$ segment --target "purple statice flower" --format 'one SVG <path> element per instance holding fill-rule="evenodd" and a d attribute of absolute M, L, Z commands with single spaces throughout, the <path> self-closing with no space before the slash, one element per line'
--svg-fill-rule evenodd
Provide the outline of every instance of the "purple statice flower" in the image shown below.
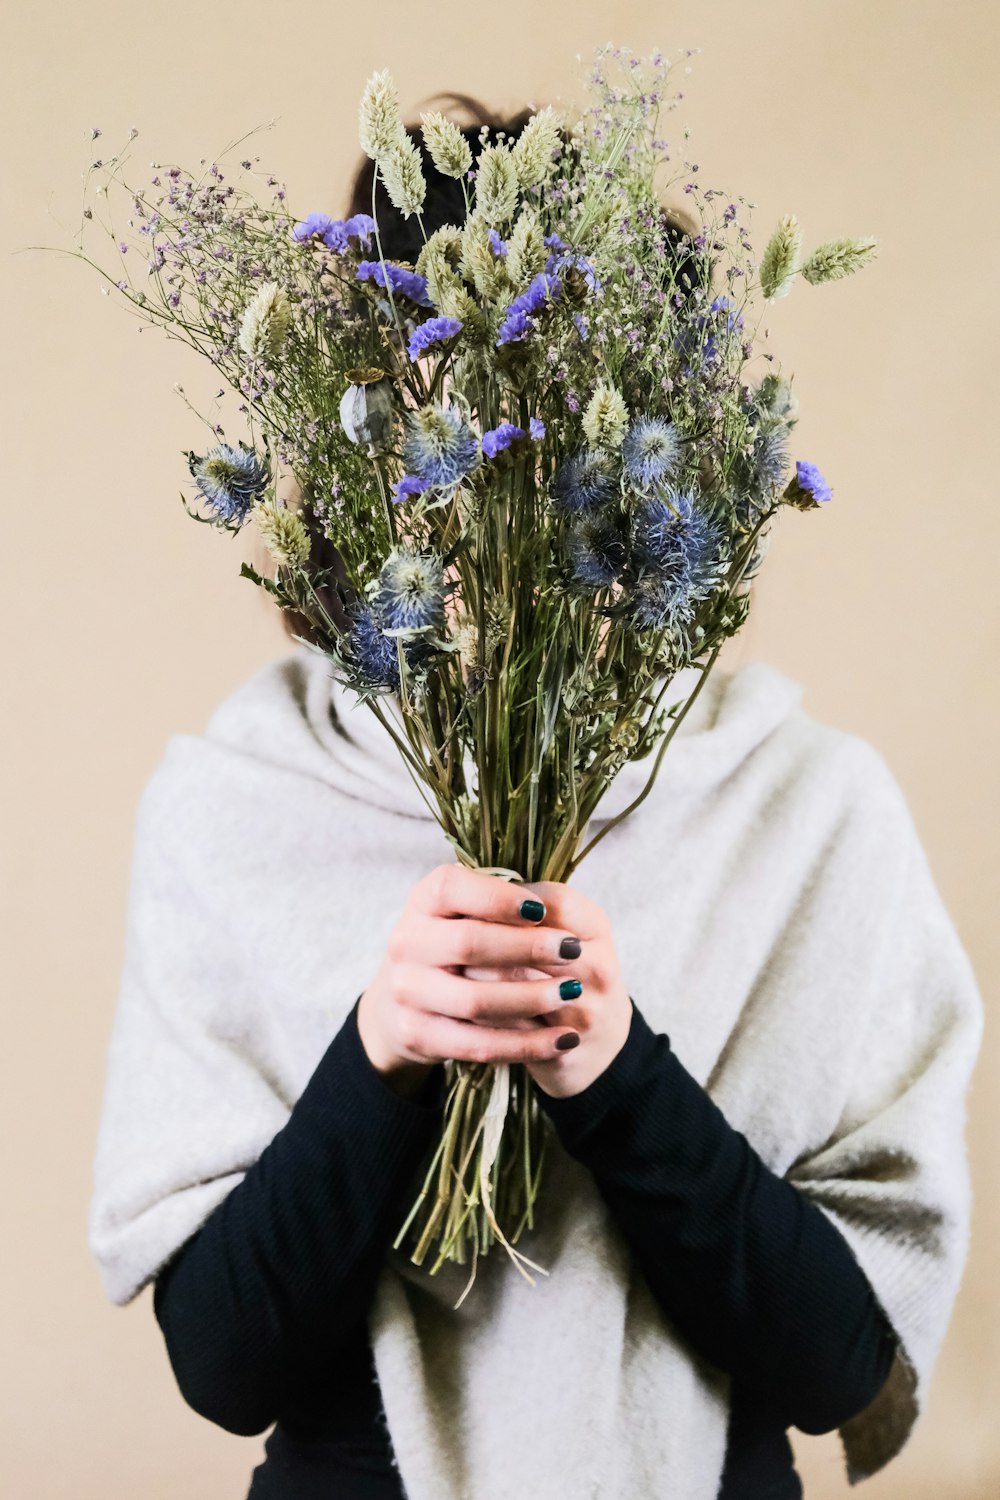
<path fill-rule="evenodd" d="M 544 237 L 543 242 L 545 246 L 555 251 L 568 251 L 569 247 L 555 231 Z"/>
<path fill-rule="evenodd" d="M 433 303 L 427 294 L 427 283 L 426 278 L 406 268 L 391 262 L 385 262 L 384 269 L 381 261 L 363 260 L 359 264 L 356 274 L 356 279 L 370 279 L 380 286 L 385 287 L 388 280 L 390 290 L 399 293 L 418 305 L 431 307 Z"/>
<path fill-rule="evenodd" d="M 323 237 L 331 230 L 335 222 L 331 216 L 318 212 L 308 214 L 306 219 L 295 223 L 291 232 L 293 238 L 300 242 L 313 237 Z"/>
<path fill-rule="evenodd" d="M 540 418 L 534 416 L 529 419 L 529 433 L 531 438 L 536 440 L 544 436 L 546 430 L 544 421 Z"/>
<path fill-rule="evenodd" d="M 574 582 L 578 585 L 590 589 L 608 587 L 623 571 L 626 559 L 626 543 L 620 527 L 612 517 L 600 511 L 589 511 L 574 517 L 568 532 L 565 544 Z"/>
<path fill-rule="evenodd" d="M 509 304 L 496 341 L 497 345 L 522 339 L 533 330 L 535 317 L 541 313 L 548 301 L 560 296 L 561 286 L 558 277 L 543 271 L 536 274 L 527 288 Z"/>
<path fill-rule="evenodd" d="M 409 416 L 409 432 L 402 449 L 403 462 L 407 471 L 421 480 L 425 488 L 431 485 L 447 488 L 461 481 L 481 462 L 479 439 L 456 406 L 435 403 Z"/>
<path fill-rule="evenodd" d="M 640 566 L 629 612 L 635 624 L 655 628 L 676 627 L 691 617 L 694 603 L 706 597 L 724 574 L 723 536 L 717 524 L 698 508 L 690 493 L 674 493 L 669 500 L 659 497 L 645 499 L 632 518 L 632 560 Z"/>
<path fill-rule="evenodd" d="M 414 495 L 422 493 L 426 486 L 425 481 L 418 476 L 405 474 L 393 485 L 392 501 L 397 504 Z"/>
<path fill-rule="evenodd" d="M 440 556 L 398 547 L 393 549 L 380 571 L 376 608 L 383 630 L 396 632 L 442 628 L 444 623 L 445 584 Z"/>
<path fill-rule="evenodd" d="M 489 230 L 489 242 L 494 255 L 498 257 L 506 257 L 508 250 L 508 246 L 506 241 L 502 239 L 498 232 L 494 227 Z"/>
<path fill-rule="evenodd" d="M 809 493 L 815 502 L 824 502 L 832 499 L 832 490 L 818 468 L 810 462 L 800 460 L 796 462 L 796 480 L 799 487 Z"/>
<path fill-rule="evenodd" d="M 550 484 L 549 492 L 558 509 L 572 513 L 594 510 L 614 496 L 617 489 L 617 481 L 611 458 L 600 450 L 585 448 L 570 453 L 560 463 Z"/>
<path fill-rule="evenodd" d="M 502 422 L 496 428 L 485 431 L 482 438 L 482 449 L 487 457 L 495 457 L 497 453 L 508 448 L 515 439 L 527 436 L 526 430 L 515 424 L 508 422 Z"/>
<path fill-rule="evenodd" d="M 645 488 L 676 472 L 681 456 L 680 434 L 675 424 L 659 416 L 639 416 L 630 423 L 622 443 L 622 464 L 626 475 L 638 488 Z"/>
<path fill-rule="evenodd" d="M 223 521 L 242 523 L 256 499 L 266 489 L 270 479 L 266 466 L 252 448 L 236 447 L 223 443 L 200 457 L 189 451 L 186 455 L 190 472 L 197 485 L 199 494 Z"/>
<path fill-rule="evenodd" d="M 367 603 L 357 602 L 351 611 L 351 625 L 345 637 L 345 653 L 359 686 L 399 688 L 399 673 L 396 640 L 385 635 L 376 611 Z"/>
<path fill-rule="evenodd" d="M 445 316 L 437 316 L 426 321 L 415 329 L 410 338 L 407 346 L 410 359 L 415 360 L 423 350 L 436 343 L 442 342 L 460 332 L 464 326 L 463 322 L 456 318 Z"/>

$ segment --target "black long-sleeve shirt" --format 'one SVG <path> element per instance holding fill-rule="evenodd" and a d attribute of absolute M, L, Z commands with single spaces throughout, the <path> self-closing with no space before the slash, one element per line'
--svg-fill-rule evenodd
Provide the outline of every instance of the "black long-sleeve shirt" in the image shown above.
<path fill-rule="evenodd" d="M 445 1097 L 445 1067 L 436 1065 L 413 1097 L 397 1095 L 370 1061 L 359 1036 L 356 1004 L 321 1058 L 288 1120 L 235 1188 L 161 1270 L 154 1286 L 154 1309 L 180 1390 L 192 1409 L 234 1434 L 257 1435 L 274 1424 L 249 1490 L 254 1500 L 405 1500 L 382 1410 L 366 1320 L 382 1260 L 395 1235 L 415 1173 L 440 1129 Z M 896 1339 L 854 1254 L 831 1220 L 788 1181 L 771 1171 L 634 1005 L 630 1030 L 623 1047 L 597 1080 L 569 1099 L 538 1094 L 566 1149 L 589 1168 L 659 1305 L 677 1331 L 733 1378 L 729 1438 L 719 1500 L 790 1500 L 803 1494 L 786 1428 L 818 1433 L 832 1430 L 865 1407 L 884 1384 Z"/>

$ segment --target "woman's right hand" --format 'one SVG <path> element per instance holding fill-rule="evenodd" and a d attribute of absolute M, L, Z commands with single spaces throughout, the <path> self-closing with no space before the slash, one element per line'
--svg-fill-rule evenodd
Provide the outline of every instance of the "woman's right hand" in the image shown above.
<path fill-rule="evenodd" d="M 580 1038 L 574 1028 L 534 1019 L 560 1011 L 568 1003 L 560 994 L 560 983 L 574 978 L 573 960 L 580 957 L 580 942 L 573 933 L 539 924 L 545 915 L 529 887 L 455 864 L 437 866 L 414 887 L 389 938 L 379 971 L 358 1002 L 358 1029 L 368 1057 L 382 1073 L 416 1085 L 432 1066 L 447 1059 L 493 1063 L 559 1059 L 567 1048 L 566 1037 Z M 506 971 L 507 978 L 470 978 L 461 972 L 464 967 Z M 534 977 L 523 976 L 543 965 L 557 971 Z"/>

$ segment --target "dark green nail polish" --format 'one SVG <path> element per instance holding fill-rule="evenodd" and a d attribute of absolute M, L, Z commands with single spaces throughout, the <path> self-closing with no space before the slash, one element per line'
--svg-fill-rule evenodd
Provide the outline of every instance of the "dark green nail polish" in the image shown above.
<path fill-rule="evenodd" d="M 558 1038 L 555 1045 L 558 1050 L 567 1050 L 578 1045 L 580 1040 L 579 1034 L 574 1032 L 564 1034 Z"/>
<path fill-rule="evenodd" d="M 535 922 L 539 922 L 545 917 L 545 908 L 542 903 L 534 899 L 528 898 L 523 901 L 520 906 L 520 915 L 527 920 Z"/>
<path fill-rule="evenodd" d="M 576 979 L 568 979 L 561 982 L 559 988 L 559 992 L 561 1000 L 570 1000 L 578 998 L 582 992 L 582 983 Z"/>

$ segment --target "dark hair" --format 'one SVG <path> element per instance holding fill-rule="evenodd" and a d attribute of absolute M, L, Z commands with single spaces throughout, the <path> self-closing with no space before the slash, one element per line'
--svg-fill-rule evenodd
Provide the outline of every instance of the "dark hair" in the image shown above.
<path fill-rule="evenodd" d="M 403 125 L 420 156 L 427 191 L 422 211 L 424 233 L 428 236 L 446 223 L 462 227 L 467 212 L 460 180 L 438 173 L 424 143 L 421 123 Z M 497 114 L 473 96 L 459 93 L 437 93 L 423 103 L 448 99 L 474 117 L 473 123 L 458 126 L 469 144 L 474 160 L 484 144 L 496 144 L 502 135 L 509 142 L 517 138 L 535 111 L 526 107 L 511 115 Z M 385 258 L 414 265 L 424 242 L 416 214 L 406 219 L 390 200 L 380 177 L 375 185 L 374 211 Z M 340 554 L 326 536 L 308 506 L 300 513 L 312 539 L 309 570 L 332 569 L 345 587 L 348 583 Z M 349 188 L 344 217 L 373 211 L 374 161 L 365 154 L 359 162 Z M 697 227 L 685 223 L 679 214 L 663 207 L 664 231 L 680 258 L 686 255 L 680 243 L 684 235 L 697 233 Z M 341 599 L 333 588 L 318 588 L 325 607 L 341 628 L 348 624 Z M 298 613 L 282 610 L 282 620 L 286 633 L 314 640 L 308 622 Z M 683 258 L 678 271 L 678 285 L 696 286 L 699 278 L 692 259 L 690 274 L 685 283 L 686 266 Z M 564 144 L 568 142 L 568 133 L 563 133 Z"/>

